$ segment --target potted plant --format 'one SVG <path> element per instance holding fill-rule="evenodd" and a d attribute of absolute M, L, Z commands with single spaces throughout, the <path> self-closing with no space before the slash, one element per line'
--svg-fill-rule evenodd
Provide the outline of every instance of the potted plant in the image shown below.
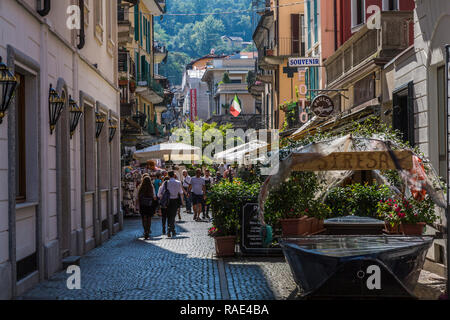
<path fill-rule="evenodd" d="M 213 185 L 209 193 L 208 202 L 212 211 L 213 223 L 213 227 L 209 230 L 208 234 L 214 238 L 215 242 L 217 256 L 222 257 L 229 256 L 233 256 L 235 252 L 235 244 L 239 242 L 238 236 L 241 227 L 240 222 L 241 213 L 243 206 L 247 203 L 253 203 L 257 201 L 260 187 L 259 183 L 252 184 L 246 183 L 240 179 L 235 178 L 233 182 L 229 182 L 228 180 L 224 180 L 220 183 Z"/>
<path fill-rule="evenodd" d="M 307 211 L 308 216 L 312 217 L 311 234 L 315 234 L 320 233 L 324 231 L 324 220 L 331 216 L 331 212 L 332 212 L 330 207 L 324 203 L 318 200 L 312 200 L 310 206 L 311 209 Z"/>
<path fill-rule="evenodd" d="M 281 229 L 282 236 L 286 237 L 291 236 L 299 236 L 309 234 L 312 232 L 313 223 L 318 228 L 313 215 L 309 216 L 312 207 L 314 196 L 319 187 L 318 177 L 312 172 L 293 172 L 290 177 L 286 181 L 270 192 L 265 204 L 265 219 L 268 224 L 272 225 L 276 229 Z"/>
<path fill-rule="evenodd" d="M 427 197 L 423 200 L 417 200 L 413 198 L 406 199 L 404 197 L 400 199 L 391 198 L 383 202 L 381 200 L 378 206 L 378 210 L 380 217 L 384 217 L 389 226 L 389 230 L 393 232 L 398 232 L 407 235 L 422 235 L 426 224 L 434 223 L 437 218 L 434 211 L 434 204 L 430 197 Z"/>
<path fill-rule="evenodd" d="M 131 93 L 135 93 L 136 87 L 136 81 L 132 79 L 131 79 L 129 83 L 129 88 Z"/>
<path fill-rule="evenodd" d="M 221 236 L 222 230 L 220 230 L 216 227 L 211 227 L 208 231 L 208 235 L 214 238 L 215 242 L 216 254 L 219 257 L 225 257 L 234 256 L 235 252 L 236 239 L 236 235 Z"/>

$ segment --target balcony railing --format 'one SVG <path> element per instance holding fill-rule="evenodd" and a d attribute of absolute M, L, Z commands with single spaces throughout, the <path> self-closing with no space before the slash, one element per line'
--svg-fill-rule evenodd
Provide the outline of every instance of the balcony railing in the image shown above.
<path fill-rule="evenodd" d="M 147 87 L 151 90 L 158 94 L 159 96 L 164 97 L 164 90 L 162 86 L 151 77 L 147 74 L 138 74 L 137 81 L 137 86 L 140 87 Z"/>
<path fill-rule="evenodd" d="M 413 16 L 412 12 L 402 11 L 394 11 L 390 12 L 381 12 L 381 29 L 370 29 L 364 26 L 348 40 L 330 57 L 324 62 L 327 73 L 327 81 L 328 85 L 332 84 L 354 70 L 360 65 L 365 64 L 371 60 L 377 59 L 381 62 L 387 62 L 404 50 L 410 46 L 410 32 L 413 27 L 411 23 Z"/>
<path fill-rule="evenodd" d="M 134 62 L 129 55 L 128 51 L 119 51 L 118 56 L 118 66 L 119 72 L 123 72 L 125 73 L 129 71 L 130 76 L 134 79 L 137 77 L 135 77 L 136 75 L 135 64 Z"/>
<path fill-rule="evenodd" d="M 167 48 L 166 47 L 162 45 L 157 42 L 154 42 L 153 51 L 155 53 L 159 53 L 164 54 L 168 52 Z"/>
<path fill-rule="evenodd" d="M 282 37 L 277 39 L 279 40 L 275 41 L 277 42 L 274 48 L 274 55 L 279 56 L 304 56 L 305 54 L 305 44 L 303 40 L 299 38 L 288 38 Z"/>

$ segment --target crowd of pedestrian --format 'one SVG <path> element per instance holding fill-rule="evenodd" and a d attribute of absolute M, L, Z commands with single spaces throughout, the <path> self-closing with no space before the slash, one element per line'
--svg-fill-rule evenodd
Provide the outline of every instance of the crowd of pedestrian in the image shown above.
<path fill-rule="evenodd" d="M 187 170 L 181 170 L 175 165 L 170 171 L 156 167 L 150 160 L 145 168 L 136 169 L 132 171 L 128 169 L 127 176 L 130 181 L 126 182 L 126 186 L 130 188 L 133 192 L 127 192 L 127 202 L 128 206 L 133 208 L 133 212 L 141 215 L 144 232 L 144 238 L 148 240 L 151 235 L 151 221 L 154 216 L 160 216 L 162 224 L 162 234 L 168 237 L 172 237 L 176 236 L 175 224 L 177 215 L 179 221 L 182 222 L 181 213 L 181 207 L 185 205 L 187 214 L 193 215 L 193 222 L 210 221 L 210 208 L 208 202 L 208 196 L 212 186 L 224 179 L 232 181 L 236 173 L 234 169 L 230 166 L 222 165 L 215 167 L 216 174 L 213 178 L 209 169 L 196 169 L 195 175 L 191 177 Z"/>

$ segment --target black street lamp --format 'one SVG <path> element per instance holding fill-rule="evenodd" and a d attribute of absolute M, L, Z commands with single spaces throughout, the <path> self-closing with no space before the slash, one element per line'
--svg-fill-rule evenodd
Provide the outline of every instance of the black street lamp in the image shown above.
<path fill-rule="evenodd" d="M 106 116 L 102 113 L 101 112 L 97 112 L 95 113 L 96 119 L 96 138 L 98 139 L 102 131 L 104 124 L 106 120 Z"/>
<path fill-rule="evenodd" d="M 109 119 L 109 142 L 111 143 L 115 135 L 117 128 L 117 122 L 111 119 Z"/>
<path fill-rule="evenodd" d="M 2 123 L 5 113 L 9 106 L 12 98 L 14 94 L 15 89 L 17 85 L 17 81 L 15 77 L 9 70 L 7 66 L 2 62 L 2 59 L 0 55 L 0 124 Z"/>
<path fill-rule="evenodd" d="M 50 130 L 50 134 L 52 134 L 56 126 L 58 120 L 63 110 L 65 102 L 65 99 L 60 97 L 56 91 L 56 90 L 52 88 L 52 84 L 50 84 L 49 95 L 49 114 Z"/>
<path fill-rule="evenodd" d="M 69 96 L 69 101 L 70 121 L 70 136 L 71 140 L 76 129 L 80 119 L 83 114 L 83 109 L 77 105 L 70 95 Z"/>

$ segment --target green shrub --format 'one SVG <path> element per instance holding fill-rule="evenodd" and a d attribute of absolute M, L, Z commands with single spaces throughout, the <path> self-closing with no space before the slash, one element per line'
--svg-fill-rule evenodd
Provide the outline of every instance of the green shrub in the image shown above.
<path fill-rule="evenodd" d="M 241 227 L 241 215 L 243 206 L 247 203 L 256 203 L 260 189 L 260 183 L 250 184 L 246 183 L 240 179 L 235 179 L 232 183 L 225 179 L 212 187 L 208 197 L 208 202 L 212 211 L 213 221 L 213 225 L 216 229 L 215 236 L 223 236 L 238 235 Z"/>
<path fill-rule="evenodd" d="M 283 219 L 300 217 L 304 215 L 315 216 L 316 214 L 319 216 L 324 215 L 327 210 L 325 207 L 318 204 L 314 197 L 320 186 L 318 178 L 316 174 L 312 172 L 293 172 L 288 180 L 270 191 L 269 195 L 265 203 L 264 211 L 265 213 L 265 222 L 277 229 L 280 227 L 279 219 Z"/>
<path fill-rule="evenodd" d="M 378 217 L 377 210 L 377 206 L 380 201 L 386 201 L 392 194 L 392 192 L 387 185 L 372 185 L 356 183 L 345 187 L 338 187 L 331 189 L 327 196 L 325 203 L 331 208 L 333 217 L 352 215 L 377 218 Z"/>

